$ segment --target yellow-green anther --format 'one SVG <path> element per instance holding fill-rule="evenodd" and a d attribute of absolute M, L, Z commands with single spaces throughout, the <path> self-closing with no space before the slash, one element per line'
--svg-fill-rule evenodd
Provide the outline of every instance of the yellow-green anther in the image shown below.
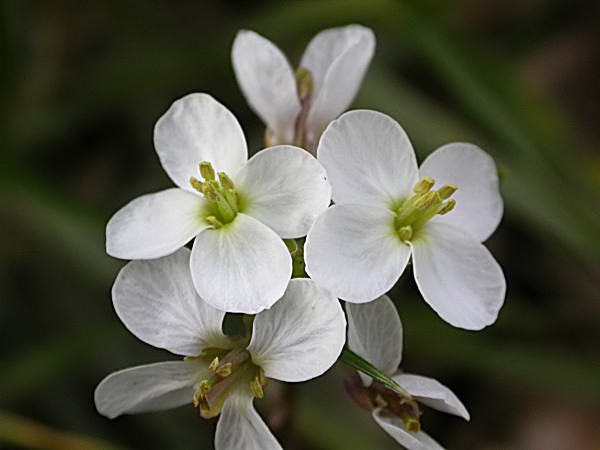
<path fill-rule="evenodd" d="M 453 199 L 449 199 L 451 200 L 446 201 L 438 211 L 437 214 L 442 215 L 443 215 L 453 210 L 457 202 Z"/>
<path fill-rule="evenodd" d="M 209 370 L 214 371 L 212 372 L 216 371 L 220 364 L 219 357 L 215 357 L 211 362 L 209 365 Z"/>
<path fill-rule="evenodd" d="M 250 383 L 250 386 L 251 390 L 255 397 L 262 399 L 264 396 L 264 392 L 258 376 L 255 376 Z"/>
<path fill-rule="evenodd" d="M 226 363 L 216 369 L 215 371 L 219 376 L 224 377 L 231 375 L 232 371 L 232 363 Z"/>
<path fill-rule="evenodd" d="M 411 239 L 413 234 L 413 230 L 411 226 L 409 224 L 398 229 L 397 231 L 399 238 L 403 241 L 407 241 Z"/>
<path fill-rule="evenodd" d="M 225 172 L 219 172 L 218 175 L 220 184 L 226 189 L 229 190 L 233 190 L 234 186 L 233 182 L 228 176 Z"/>
<path fill-rule="evenodd" d="M 420 210 L 424 210 L 430 207 L 435 202 L 438 197 L 437 192 L 433 191 L 434 192 L 429 192 L 420 197 L 415 200 L 413 205 L 416 209 Z"/>
<path fill-rule="evenodd" d="M 448 184 L 450 185 L 445 185 L 438 190 L 439 197 L 443 200 L 448 199 L 457 189 L 456 185 L 452 184 Z"/>
<path fill-rule="evenodd" d="M 423 194 L 429 192 L 435 183 L 435 181 L 431 178 L 427 176 L 421 180 L 416 183 L 413 188 L 413 192 L 417 194 Z"/>
<path fill-rule="evenodd" d="M 206 161 L 202 161 L 199 166 L 199 171 L 204 180 L 209 181 L 215 180 L 215 172 L 210 162 Z"/>
<path fill-rule="evenodd" d="M 223 223 L 218 220 L 215 216 L 207 216 L 205 219 L 206 222 L 214 228 L 217 229 L 222 227 L 223 225 Z"/>
<path fill-rule="evenodd" d="M 189 182 L 193 188 L 199 192 L 203 193 L 204 185 L 204 183 L 192 176 L 191 178 L 190 176 Z"/>
<path fill-rule="evenodd" d="M 412 417 L 407 416 L 402 418 L 406 429 L 410 432 L 415 433 L 419 432 L 421 430 L 420 426 L 420 422 L 416 419 Z"/>
<path fill-rule="evenodd" d="M 298 94 L 299 99 L 303 100 L 311 95 L 313 91 L 314 87 L 313 78 L 311 72 L 307 69 L 303 67 L 299 67 L 295 73 L 296 83 Z"/>
<path fill-rule="evenodd" d="M 199 384 L 198 388 L 199 396 L 201 397 L 206 395 L 212 388 L 213 383 L 206 379 L 203 379 Z"/>

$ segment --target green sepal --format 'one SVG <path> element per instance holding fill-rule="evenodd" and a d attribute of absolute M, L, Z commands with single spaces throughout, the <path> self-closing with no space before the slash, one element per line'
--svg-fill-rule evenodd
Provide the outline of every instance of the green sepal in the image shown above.
<path fill-rule="evenodd" d="M 366 360 L 355 353 L 346 346 L 345 346 L 340 356 L 340 360 L 355 369 L 369 376 L 378 381 L 386 387 L 392 390 L 404 398 L 409 402 L 414 402 L 414 401 L 411 395 L 391 378 L 387 375 L 378 369 Z"/>

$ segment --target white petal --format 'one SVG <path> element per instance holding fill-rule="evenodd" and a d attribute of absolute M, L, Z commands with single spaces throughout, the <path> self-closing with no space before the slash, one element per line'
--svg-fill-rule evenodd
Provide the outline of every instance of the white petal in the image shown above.
<path fill-rule="evenodd" d="M 108 222 L 106 230 L 106 252 L 112 256 L 124 259 L 147 259 L 160 257 L 171 253 L 184 245 L 201 231 L 209 226 L 202 218 L 202 213 L 204 206 L 204 199 L 198 195 L 176 188 L 172 188 L 163 191 L 138 197 L 130 202 L 114 214 Z"/>
<path fill-rule="evenodd" d="M 288 143 L 292 141 L 295 121 L 300 111 L 300 103 L 298 97 L 294 73 L 287 59 L 279 49 L 268 40 L 253 31 L 241 30 L 237 35 L 232 48 L 232 62 L 235 74 L 239 85 L 250 106 L 276 136 L 277 143 Z"/>
<path fill-rule="evenodd" d="M 194 391 L 193 386 L 207 369 L 207 364 L 201 361 L 175 361 L 158 363 L 134 367 L 112 373 L 102 380 L 97 387 L 94 393 L 95 404 L 99 413 L 110 418 L 114 418 L 120 415 L 163 410 L 181 406 L 192 402 Z"/>
<path fill-rule="evenodd" d="M 372 31 L 365 27 L 357 25 L 350 25 L 343 27 L 325 30 L 316 35 L 309 44 L 303 56 L 300 66 L 308 69 L 313 76 L 315 97 L 307 121 L 308 129 L 314 132 L 316 138 L 322 132 L 328 123 L 347 109 L 357 92 L 374 52 L 375 44 L 375 38 Z"/>
<path fill-rule="evenodd" d="M 281 450 L 282 448 L 267 426 L 255 410 L 252 404 L 253 398 L 251 394 L 240 389 L 238 389 L 231 394 L 225 402 L 217 424 L 215 436 L 215 450 Z"/>
<path fill-rule="evenodd" d="M 331 196 L 331 187 L 326 178 L 325 170 L 315 158 L 303 149 L 290 146 L 276 146 L 259 152 L 251 158 L 235 179 L 235 184 L 248 203 L 243 212 L 259 220 L 271 228 L 283 238 L 294 238 L 305 236 L 318 215 L 325 211 L 329 205 Z"/>
<path fill-rule="evenodd" d="M 455 327 L 473 330 L 478 330 L 493 323 L 496 319 L 505 297 L 506 285 L 502 270 L 487 248 L 466 233 L 451 226 L 440 223 L 428 223 L 419 238 L 412 242 L 413 254 L 413 269 L 416 282 L 425 300 L 437 313 L 441 318 Z"/>
<path fill-rule="evenodd" d="M 201 298 L 214 307 L 227 312 L 240 312 L 248 314 L 255 314 L 271 306 L 283 295 L 291 276 L 292 267 L 290 254 L 282 240 L 269 228 L 250 216 L 239 213 L 232 222 L 219 229 L 207 229 L 197 237 L 194 244 L 190 263 L 194 285 Z"/>
<path fill-rule="evenodd" d="M 437 410 L 462 417 L 466 420 L 470 418 L 469 414 L 462 402 L 456 396 L 451 390 L 434 379 L 417 375 L 407 374 L 401 374 L 393 377 L 394 380 L 420 402 L 428 406 Z"/>
<path fill-rule="evenodd" d="M 308 234 L 305 246 L 306 271 L 319 285 L 329 290 L 340 299 L 355 303 L 364 303 L 379 297 L 393 287 L 405 268 L 410 256 L 410 247 L 402 243 L 396 235 L 393 226 L 394 216 L 390 211 L 375 207 L 347 204 L 333 206 L 318 218 Z"/>
<path fill-rule="evenodd" d="M 358 110 L 345 113 L 327 127 L 319 143 L 316 155 L 325 168 L 332 186 L 332 198 L 337 204 L 350 203 L 369 204 L 389 209 L 391 203 L 405 198 L 411 195 L 412 189 L 417 180 L 418 171 L 414 151 L 406 134 L 399 124 L 387 115 L 375 111 Z"/>
<path fill-rule="evenodd" d="M 342 308 L 336 298 L 322 290 L 311 279 L 292 279 L 283 297 L 271 308 L 258 314 L 254 320 L 252 338 L 248 347 L 254 363 L 262 367 L 267 377 L 289 382 L 305 381 L 319 376 L 334 364 L 341 352 L 345 341 L 346 322 Z"/>
<path fill-rule="evenodd" d="M 373 301 L 365 304 L 346 304 L 346 311 L 348 323 L 348 345 L 350 349 L 368 361 L 387 375 L 391 375 L 396 372 L 402 357 L 403 333 L 401 321 L 395 306 L 389 298 L 385 295 Z M 358 372 L 366 386 L 370 385 L 373 379 Z"/>
<path fill-rule="evenodd" d="M 235 116 L 224 106 L 208 94 L 194 93 L 175 101 L 163 116 L 158 119 L 154 131 L 154 145 L 164 169 L 175 184 L 184 189 L 192 190 L 189 180 L 191 176 L 199 178 L 199 162 L 206 161 L 210 162 L 216 171 L 224 171 L 232 178 L 247 160 L 247 147 L 243 132 Z"/>
<path fill-rule="evenodd" d="M 467 232 L 481 242 L 485 241 L 494 231 L 500 222 L 503 212 L 503 201 L 500 195 L 497 169 L 494 160 L 485 152 L 475 145 L 464 143 L 452 143 L 441 147 L 428 156 L 419 169 L 420 177 L 429 176 L 435 180 L 437 188 L 447 184 L 454 184 L 459 188 L 452 197 L 456 202 L 455 208 L 449 213 L 443 216 L 437 216 L 434 220 L 450 224 Z"/>
<path fill-rule="evenodd" d="M 406 430 L 402 421 L 398 418 L 385 416 L 380 409 L 375 409 L 372 414 L 374 419 L 391 437 L 408 450 L 443 450 L 443 447 L 434 440 L 428 435 L 422 431 L 416 432 L 410 432 Z"/>
<path fill-rule="evenodd" d="M 138 338 L 153 346 L 166 349 L 176 354 L 190 356 L 199 355 L 203 349 L 210 347 L 229 348 L 229 341 L 222 332 L 222 323 L 225 313 L 210 306 L 198 296 L 192 283 L 189 266 L 190 252 L 186 247 L 170 255 L 159 259 L 145 261 L 141 260 L 131 262 L 121 269 L 117 277 L 112 290 L 113 303 L 118 316 L 129 330 Z"/>

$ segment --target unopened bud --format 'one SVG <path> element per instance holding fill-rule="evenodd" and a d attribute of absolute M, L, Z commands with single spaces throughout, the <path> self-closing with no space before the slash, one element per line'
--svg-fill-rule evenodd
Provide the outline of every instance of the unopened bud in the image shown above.
<path fill-rule="evenodd" d="M 457 189 L 456 185 L 452 184 L 448 184 L 450 185 L 445 185 L 438 190 L 439 197 L 443 200 L 448 199 Z"/>
<path fill-rule="evenodd" d="M 431 178 L 427 176 L 421 180 L 416 183 L 413 188 L 413 192 L 417 194 L 423 194 L 430 191 L 430 190 L 436 182 Z"/>

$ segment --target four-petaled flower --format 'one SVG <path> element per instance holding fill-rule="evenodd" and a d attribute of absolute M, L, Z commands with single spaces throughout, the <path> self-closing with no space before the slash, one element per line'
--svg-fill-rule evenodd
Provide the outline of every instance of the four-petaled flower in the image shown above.
<path fill-rule="evenodd" d="M 310 42 L 303 55 L 298 69 L 295 74 L 284 54 L 270 41 L 252 31 L 241 30 L 235 39 L 232 50 L 232 63 L 239 85 L 249 104 L 266 125 L 266 140 L 272 144 L 292 143 L 313 151 L 322 132 L 330 121 L 334 119 L 348 107 L 358 90 L 375 48 L 375 39 L 372 30 L 358 25 L 351 25 L 343 27 L 328 29 L 320 32 Z"/>
<path fill-rule="evenodd" d="M 184 248 L 168 256 L 154 260 L 130 262 L 119 272 L 112 291 L 115 310 L 127 328 L 142 341 L 187 358 L 179 361 L 172 361 L 134 367 L 110 374 L 95 389 L 95 404 L 100 413 L 111 418 L 127 413 L 162 410 L 193 403 L 206 418 L 221 414 L 216 429 L 215 446 L 217 450 L 272 450 L 282 448 L 253 408 L 253 397 L 262 397 L 268 378 L 289 382 L 300 382 L 319 376 L 334 364 L 345 342 L 346 323 L 343 311 L 337 299 L 321 290 L 310 279 L 293 279 L 281 299 L 271 308 L 256 315 L 251 322 L 245 322 L 252 334 L 243 336 L 228 336 L 221 331 L 225 313 L 208 305 L 196 293 L 189 274 L 190 251 Z"/>
<path fill-rule="evenodd" d="M 374 301 L 363 305 L 347 303 L 346 308 L 348 323 L 348 345 L 351 350 L 368 361 L 391 378 L 409 393 L 415 399 L 426 406 L 470 420 L 469 413 L 461 402 L 450 389 L 433 379 L 418 375 L 403 373 L 398 370 L 402 355 L 402 325 L 396 309 L 390 299 L 385 295 Z M 393 392 L 360 372 L 359 386 L 353 385 L 349 386 L 349 390 L 360 405 L 370 410 L 375 421 L 394 439 L 409 450 L 430 450 L 443 449 L 440 445 L 423 431 L 411 431 L 411 427 L 419 418 L 413 417 L 414 411 Z"/>
<path fill-rule="evenodd" d="M 434 151 L 418 169 L 412 145 L 401 126 L 388 116 L 374 111 L 358 110 L 346 113 L 329 125 L 318 144 L 317 157 L 325 168 L 332 186 L 332 199 L 336 203 L 318 218 L 308 234 L 305 247 L 306 271 L 316 282 L 342 299 L 354 303 L 369 302 L 390 290 L 403 272 L 411 256 L 415 280 L 425 300 L 441 318 L 456 327 L 477 330 L 494 322 L 503 303 L 506 287 L 502 270 L 491 254 L 481 242 L 487 239 L 496 228 L 502 216 L 503 204 L 499 192 L 496 167 L 491 157 L 474 145 L 462 143 L 448 144 Z"/>
<path fill-rule="evenodd" d="M 190 264 L 192 279 L 200 295 L 206 302 L 219 309 L 230 312 L 256 313 L 271 306 L 282 296 L 291 277 L 291 257 L 281 238 L 297 238 L 306 235 L 315 218 L 329 206 L 331 189 L 323 168 L 311 154 L 297 147 L 282 145 L 262 150 L 247 161 L 247 146 L 241 127 L 231 112 L 207 94 L 191 94 L 175 102 L 156 124 L 154 136 L 155 147 L 165 171 L 178 187 L 134 199 L 111 218 L 106 229 L 106 245 L 108 254 L 125 259 L 152 259 L 172 253 L 195 237 Z"/>

